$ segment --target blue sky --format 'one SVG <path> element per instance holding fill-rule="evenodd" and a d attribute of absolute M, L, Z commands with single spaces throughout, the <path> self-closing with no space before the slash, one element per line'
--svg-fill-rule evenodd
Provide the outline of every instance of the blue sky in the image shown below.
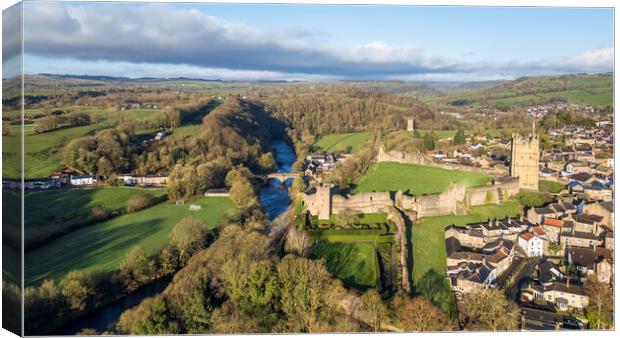
<path fill-rule="evenodd" d="M 182 4 L 160 4 L 156 5 L 109 3 L 102 4 L 66 3 L 27 3 L 25 13 L 25 72 L 30 73 L 62 73 L 140 77 L 145 76 L 166 77 L 187 76 L 236 80 L 249 79 L 329 80 L 348 79 L 463 80 L 511 79 L 517 76 L 582 72 L 613 71 L 613 9 L 558 8 L 373 6 Z"/>

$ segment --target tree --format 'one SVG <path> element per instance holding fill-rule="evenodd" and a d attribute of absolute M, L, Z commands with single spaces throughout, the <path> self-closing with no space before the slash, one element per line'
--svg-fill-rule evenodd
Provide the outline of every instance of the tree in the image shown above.
<path fill-rule="evenodd" d="M 254 188 L 250 182 L 241 180 L 233 183 L 230 190 L 229 195 L 231 199 L 237 207 L 242 208 L 250 208 L 258 204 L 258 200 L 255 193 Z"/>
<path fill-rule="evenodd" d="M 116 325 L 116 329 L 123 334 L 139 335 L 158 334 L 176 334 L 181 333 L 178 323 L 174 319 L 167 306 L 163 297 L 159 296 L 155 298 L 146 298 L 138 305 L 123 312 L 120 317 Z"/>
<path fill-rule="evenodd" d="M 157 271 L 154 262 L 147 257 L 145 249 L 141 246 L 137 246 L 130 250 L 126 255 L 124 260 L 120 265 L 120 275 L 128 291 L 132 292 L 148 281 L 155 278 Z"/>
<path fill-rule="evenodd" d="M 287 317 L 289 329 L 293 331 L 304 332 L 315 332 L 319 331 L 323 324 L 321 322 L 325 319 L 327 308 L 323 295 L 329 290 L 330 276 L 322 261 L 314 260 L 288 255 L 282 259 L 277 268 L 280 302 L 280 307 Z"/>
<path fill-rule="evenodd" d="M 285 251 L 288 253 L 292 253 L 303 257 L 307 254 L 311 244 L 310 238 L 307 232 L 302 229 L 297 228 L 295 225 L 291 224 L 288 228 L 286 233 L 285 242 Z"/>
<path fill-rule="evenodd" d="M 82 311 L 87 307 L 89 300 L 95 293 L 95 289 L 91 278 L 80 271 L 76 270 L 72 270 L 67 275 L 60 283 L 61 292 L 68 302 L 72 310 Z"/>
<path fill-rule="evenodd" d="M 249 272 L 240 275 L 236 278 L 229 281 L 228 294 L 231 299 L 239 308 L 244 313 L 250 315 L 261 315 L 272 312 L 271 306 L 276 294 L 277 288 L 277 283 L 274 277 L 274 271 L 272 262 L 266 260 L 262 261 L 249 263 Z"/>
<path fill-rule="evenodd" d="M 447 315 L 443 312 L 426 298 L 421 296 L 410 298 L 407 295 L 394 299 L 396 314 L 404 330 L 408 332 L 427 331 L 436 331 L 451 330 L 453 327 Z"/>
<path fill-rule="evenodd" d="M 202 219 L 184 218 L 174 226 L 170 233 L 171 245 L 178 251 L 181 262 L 185 262 L 192 254 L 201 249 L 204 248 L 204 243 L 208 230 L 206 221 Z"/>
<path fill-rule="evenodd" d="M 456 145 L 460 145 L 465 144 L 466 140 L 465 135 L 465 133 L 463 129 L 459 128 L 456 132 L 453 138 L 453 144 Z"/>
<path fill-rule="evenodd" d="M 466 294 L 459 304 L 459 312 L 463 326 L 467 330 L 477 331 L 484 330 L 498 331 L 499 330 L 514 330 L 518 328 L 519 312 L 518 307 L 512 302 L 507 299 L 500 290 L 494 289 L 485 289 Z"/>
<path fill-rule="evenodd" d="M 274 159 L 273 154 L 270 152 L 264 154 L 259 157 L 258 163 L 262 170 L 269 170 L 275 167 L 276 163 Z"/>
<path fill-rule="evenodd" d="M 611 328 L 613 325 L 613 294 L 607 284 L 598 281 L 594 276 L 589 276 L 584 285 L 586 295 L 589 297 L 589 304 L 587 308 L 587 316 L 592 328 L 600 329 Z"/>
<path fill-rule="evenodd" d="M 369 290 L 361 296 L 358 311 L 358 315 L 361 320 L 371 326 L 375 333 L 380 330 L 382 322 L 388 318 L 388 314 L 387 309 L 380 296 L 377 290 L 373 288 Z"/>
<path fill-rule="evenodd" d="M 435 144 L 434 135 L 432 132 L 428 133 L 428 132 L 424 134 L 423 141 L 423 148 L 426 150 L 434 150 L 435 148 Z"/>

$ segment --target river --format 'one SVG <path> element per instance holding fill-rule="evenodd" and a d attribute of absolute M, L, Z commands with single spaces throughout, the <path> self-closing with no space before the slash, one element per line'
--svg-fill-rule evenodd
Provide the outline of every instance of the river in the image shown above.
<path fill-rule="evenodd" d="M 96 329 L 98 334 L 110 329 L 119 318 L 123 311 L 137 305 L 145 298 L 154 296 L 162 292 L 173 278 L 167 277 L 144 286 L 140 288 L 133 293 L 83 316 L 78 318 L 71 323 L 60 328 L 55 334 L 60 335 L 73 335 L 86 328 Z M 292 182 L 289 178 L 283 186 L 278 180 L 272 179 L 267 182 L 259 191 L 259 199 L 266 215 L 269 220 L 273 220 L 287 210 L 291 202 L 288 192 L 288 188 Z M 295 151 L 288 143 L 281 141 L 273 141 L 272 146 L 275 155 L 276 164 L 275 172 L 282 173 L 286 173 L 291 172 L 292 166 L 296 159 Z"/>
<path fill-rule="evenodd" d="M 259 200 L 268 219 L 272 220 L 287 210 L 291 202 L 288 192 L 288 187 L 291 185 L 292 179 L 287 180 L 283 186 L 277 179 L 272 179 L 264 186 L 259 190 Z M 289 144 L 281 141 L 274 141 L 272 145 L 275 154 L 276 164 L 275 172 L 280 173 L 290 173 L 292 170 L 292 166 L 296 159 L 295 151 Z"/>

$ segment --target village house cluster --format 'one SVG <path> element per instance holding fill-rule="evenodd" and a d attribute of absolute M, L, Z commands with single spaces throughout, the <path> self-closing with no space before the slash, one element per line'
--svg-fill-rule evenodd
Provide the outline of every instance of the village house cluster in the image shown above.
<path fill-rule="evenodd" d="M 514 285 L 523 285 L 519 292 L 521 305 L 526 308 L 534 304 L 542 305 L 562 311 L 583 310 L 589 303 L 583 286 L 586 279 L 591 276 L 608 285 L 613 284 L 613 202 L 600 201 L 587 203 L 581 199 L 570 202 L 553 203 L 541 208 L 530 208 L 526 218 L 497 220 L 461 226 L 451 225 L 445 228 L 446 261 L 446 274 L 457 297 L 470 292 L 486 288 L 505 287 L 497 284 L 513 278 Z M 534 269 L 520 272 L 529 261 Z"/>

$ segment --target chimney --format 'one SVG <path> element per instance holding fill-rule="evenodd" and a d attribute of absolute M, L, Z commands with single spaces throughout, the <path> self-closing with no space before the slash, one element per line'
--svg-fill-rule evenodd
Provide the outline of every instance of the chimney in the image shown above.
<path fill-rule="evenodd" d="M 490 227 L 492 224 L 492 222 L 490 218 L 488 221 L 488 226 Z"/>
<path fill-rule="evenodd" d="M 522 222 L 524 221 L 524 217 L 523 214 L 521 214 L 519 220 L 520 218 L 521 223 Z"/>
<path fill-rule="evenodd" d="M 570 278 L 567 277 L 566 280 L 566 286 L 569 287 L 570 287 Z"/>

